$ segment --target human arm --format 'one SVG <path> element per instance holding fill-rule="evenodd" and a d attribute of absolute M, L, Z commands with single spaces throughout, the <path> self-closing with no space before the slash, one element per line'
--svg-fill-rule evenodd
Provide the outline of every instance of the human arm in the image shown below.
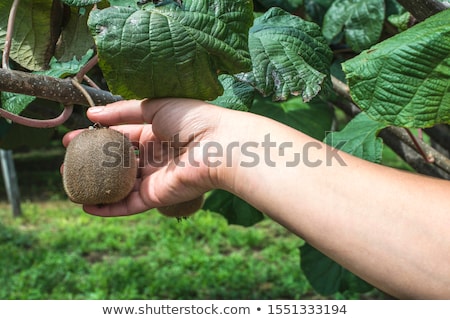
<path fill-rule="evenodd" d="M 125 201 L 104 207 L 84 207 L 91 214 L 110 216 L 133 214 L 152 208 L 189 200 L 211 189 L 218 188 L 229 191 L 244 199 L 348 269 L 382 290 L 400 298 L 450 298 L 450 233 L 446 231 L 450 225 L 450 200 L 446 193 L 450 187 L 449 182 L 403 172 L 367 162 L 331 148 L 291 128 L 269 119 L 249 113 L 233 111 L 186 99 L 163 99 L 151 101 L 125 101 L 103 108 L 100 113 L 87 112 L 91 120 L 107 125 L 138 123 L 113 127 L 129 134 L 131 139 L 137 141 L 172 141 L 177 133 L 184 152 L 167 156 L 157 150 L 151 154 L 164 160 L 164 165 L 144 167 L 135 189 Z M 223 146 L 222 154 L 210 152 L 213 146 Z M 300 162 L 295 165 L 296 155 L 300 152 Z M 65 138 L 65 145 L 71 139 L 72 133 Z"/>

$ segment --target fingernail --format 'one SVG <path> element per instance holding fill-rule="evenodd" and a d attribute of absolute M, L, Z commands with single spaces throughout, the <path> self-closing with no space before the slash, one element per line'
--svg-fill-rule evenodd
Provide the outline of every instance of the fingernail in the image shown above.
<path fill-rule="evenodd" d="M 92 107 L 87 110 L 91 113 L 99 113 L 103 111 L 104 109 L 104 107 Z"/>

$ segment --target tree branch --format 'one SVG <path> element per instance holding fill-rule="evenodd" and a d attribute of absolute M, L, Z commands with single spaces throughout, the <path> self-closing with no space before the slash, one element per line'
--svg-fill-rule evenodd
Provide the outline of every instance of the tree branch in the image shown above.
<path fill-rule="evenodd" d="M 83 93 L 74 86 L 70 79 L 61 79 L 48 76 L 33 74 L 19 71 L 0 69 L 0 91 L 3 91 L 34 96 L 48 100 L 55 101 L 66 105 L 73 104 L 89 106 L 89 103 Z M 93 100 L 96 105 L 104 105 L 122 100 L 122 97 L 114 95 L 107 91 L 95 89 L 87 86 L 83 86 Z"/>
<path fill-rule="evenodd" d="M 399 3 L 408 11 L 419 21 L 422 21 L 429 17 L 433 15 L 449 8 L 447 5 L 437 0 L 398 0 Z"/>
<path fill-rule="evenodd" d="M 391 131 L 392 128 L 386 128 L 379 133 L 379 135 L 383 140 L 384 143 L 388 146 L 417 172 L 430 176 L 450 180 L 450 174 L 441 169 L 432 163 L 424 161 L 423 157 L 417 153 L 415 148 L 412 148 L 399 139 L 395 133 L 399 131 Z"/>

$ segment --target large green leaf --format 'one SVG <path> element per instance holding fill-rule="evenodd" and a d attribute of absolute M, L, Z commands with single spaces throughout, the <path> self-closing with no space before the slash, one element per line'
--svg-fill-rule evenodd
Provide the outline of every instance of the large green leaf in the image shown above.
<path fill-rule="evenodd" d="M 151 4 L 138 9 L 131 7 L 114 7 L 92 11 L 88 22 L 97 44 L 100 65 L 111 91 L 126 98 L 161 97 L 167 96 L 176 97 L 189 97 L 207 100 L 213 100 L 222 93 L 223 89 L 217 78 L 219 73 L 237 73 L 250 70 L 251 64 L 248 48 L 248 31 L 253 21 L 252 1 L 246 0 L 235 1 L 229 0 L 201 0 L 184 0 L 183 6 L 171 5 L 156 6 Z"/>
<path fill-rule="evenodd" d="M 382 32 L 385 15 L 385 7 L 384 0 L 336 0 L 329 9 L 326 14 L 323 21 L 323 33 L 326 39 L 331 42 L 340 35 L 341 31 L 344 29 L 347 44 L 354 50 L 358 52 L 370 47 L 377 42 Z"/>
<path fill-rule="evenodd" d="M 273 96 L 273 100 L 285 100 L 291 95 L 300 95 L 304 101 L 309 101 L 323 89 L 328 89 L 330 85 L 329 72 L 332 54 L 325 40 L 321 35 L 320 27 L 314 23 L 305 21 L 279 8 L 272 8 L 262 16 L 256 19 L 254 25 L 250 30 L 249 41 L 249 47 L 253 65 L 253 73 L 243 75 L 242 80 L 251 82 L 265 96 Z"/>
<path fill-rule="evenodd" d="M 74 57 L 80 59 L 90 49 L 94 47 L 94 40 L 87 26 L 87 21 L 90 8 L 80 8 L 72 7 L 70 10 L 70 16 L 67 23 L 62 30 L 60 39 L 57 45 L 55 55 L 60 62 L 71 61 Z"/>
<path fill-rule="evenodd" d="M 248 84 L 239 80 L 235 77 L 231 75 L 220 75 L 219 79 L 224 89 L 224 93 L 212 102 L 210 103 L 220 106 L 231 109 L 244 111 L 248 111 L 252 105 L 255 94 L 255 89 Z"/>
<path fill-rule="evenodd" d="M 23 67 L 32 70 L 41 70 L 47 68 L 49 62 L 52 56 L 59 32 L 61 26 L 60 22 L 62 17 L 62 8 L 56 4 L 53 6 L 52 1 L 44 0 L 22 0 L 19 5 L 17 10 L 11 49 L 10 57 Z M 3 49 L 5 40 L 8 20 L 10 10 L 13 0 L 4 0 L 0 2 L 0 49 Z"/>
<path fill-rule="evenodd" d="M 323 295 L 330 295 L 339 292 L 343 292 L 347 290 L 360 293 L 369 291 L 374 288 L 369 284 L 335 262 L 307 243 L 300 248 L 300 253 L 301 267 L 304 273 L 314 290 Z"/>
<path fill-rule="evenodd" d="M 383 145 L 382 139 L 377 137 L 380 130 L 387 126 L 370 118 L 363 112 L 350 121 L 345 128 L 338 132 L 332 132 L 327 135 L 324 141 L 327 144 L 353 155 L 366 160 L 377 163 L 381 162 L 382 157 Z"/>
<path fill-rule="evenodd" d="M 439 123 L 450 123 L 450 10 L 446 10 L 403 32 L 378 44 L 343 64 L 353 100 L 375 120 L 392 125 L 406 127 L 430 127 Z"/>

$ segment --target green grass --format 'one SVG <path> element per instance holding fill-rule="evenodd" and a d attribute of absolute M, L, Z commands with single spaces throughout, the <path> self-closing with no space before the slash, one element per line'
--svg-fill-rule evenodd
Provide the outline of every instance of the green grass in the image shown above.
<path fill-rule="evenodd" d="M 300 271 L 298 250 L 301 240 L 270 220 L 266 220 L 251 228 L 229 226 L 221 216 L 209 212 L 201 211 L 189 219 L 179 222 L 175 219 L 167 218 L 154 211 L 131 217 L 115 218 L 103 218 L 87 215 L 77 206 L 64 201 L 55 202 L 23 204 L 24 217 L 13 219 L 7 204 L 0 205 L 0 299 L 293 299 L 317 297 Z"/>

